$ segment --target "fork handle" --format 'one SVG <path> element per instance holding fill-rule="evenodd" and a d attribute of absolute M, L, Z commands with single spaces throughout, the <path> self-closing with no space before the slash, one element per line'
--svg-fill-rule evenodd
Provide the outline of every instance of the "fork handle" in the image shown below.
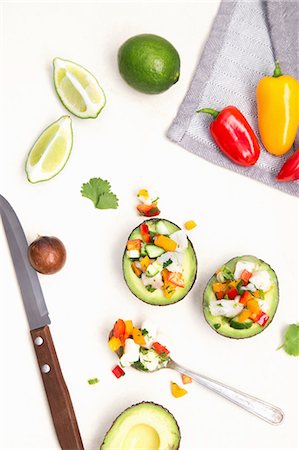
<path fill-rule="evenodd" d="M 196 382 L 218 394 L 237 405 L 260 418 L 271 424 L 276 425 L 280 424 L 283 419 L 283 413 L 281 409 L 268 403 L 231 387 L 185 368 L 182 366 L 171 360 L 167 367 L 171 368 L 181 373 L 189 376 Z"/>
<path fill-rule="evenodd" d="M 47 326 L 42 328 L 31 330 L 31 335 L 38 362 L 54 425 L 58 440 L 63 450 L 84 450 L 76 418 L 71 399 L 67 386 L 64 380 L 51 335 L 49 327 Z"/>

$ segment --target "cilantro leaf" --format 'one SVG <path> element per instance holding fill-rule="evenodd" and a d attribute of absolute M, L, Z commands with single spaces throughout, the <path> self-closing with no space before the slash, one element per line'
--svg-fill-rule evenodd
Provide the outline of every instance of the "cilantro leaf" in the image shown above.
<path fill-rule="evenodd" d="M 148 292 L 152 293 L 157 289 L 155 288 L 151 285 L 148 285 L 144 287 L 146 288 Z"/>
<path fill-rule="evenodd" d="M 148 367 L 147 369 L 140 361 L 136 361 L 138 362 L 134 362 L 134 363 L 130 365 L 133 367 L 137 369 L 138 370 L 144 371 L 148 371 Z"/>
<path fill-rule="evenodd" d="M 293 324 L 289 325 L 286 331 L 285 336 L 285 341 L 277 350 L 283 347 L 286 352 L 287 353 L 292 356 L 299 356 L 299 324 L 297 323 L 298 324 Z"/>
<path fill-rule="evenodd" d="M 96 205 L 96 208 L 101 209 L 117 209 L 118 205 L 118 199 L 116 195 L 111 192 L 106 192 L 102 194 L 101 194 Z"/>
<path fill-rule="evenodd" d="M 115 194 L 110 191 L 111 187 L 110 183 L 106 180 L 99 178 L 91 178 L 88 182 L 83 184 L 81 188 L 81 196 L 88 198 L 93 202 L 95 207 L 99 209 L 116 209 L 118 206 L 118 200 Z"/>

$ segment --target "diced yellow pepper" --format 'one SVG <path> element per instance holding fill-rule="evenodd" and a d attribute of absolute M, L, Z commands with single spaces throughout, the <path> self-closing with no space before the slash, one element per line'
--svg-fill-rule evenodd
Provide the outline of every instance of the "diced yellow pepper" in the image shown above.
<path fill-rule="evenodd" d="M 172 252 L 176 250 L 177 245 L 175 241 L 168 237 L 163 235 L 158 235 L 154 242 L 156 246 L 163 248 L 165 251 L 169 251 Z"/>
<path fill-rule="evenodd" d="M 142 270 L 138 268 L 135 261 L 134 261 L 131 266 L 132 266 L 132 268 L 136 276 L 140 278 L 142 273 Z"/>
<path fill-rule="evenodd" d="M 171 389 L 172 395 L 176 398 L 182 397 L 188 393 L 184 388 L 182 388 L 175 383 L 173 382 L 171 382 Z"/>
<path fill-rule="evenodd" d="M 182 374 L 182 380 L 183 384 L 188 384 L 192 383 L 193 379 L 192 381 L 192 378 L 184 374 Z"/>
<path fill-rule="evenodd" d="M 251 311 L 250 311 L 246 309 L 245 309 L 239 314 L 238 319 L 238 321 L 242 323 L 243 322 L 247 320 L 250 316 L 251 315 Z"/>
<path fill-rule="evenodd" d="M 232 289 L 236 287 L 240 280 L 233 280 L 235 281 L 230 281 L 227 286 L 227 290 Z"/>
<path fill-rule="evenodd" d="M 214 293 L 219 292 L 221 292 L 226 290 L 227 284 L 223 283 L 213 283 L 212 288 Z"/>
<path fill-rule="evenodd" d="M 148 190 L 144 189 L 143 189 L 139 190 L 139 191 L 137 195 L 137 197 L 141 197 L 148 198 L 149 196 Z"/>
<path fill-rule="evenodd" d="M 191 230 L 197 226 L 196 222 L 192 220 L 189 220 L 191 221 L 187 221 L 185 224 L 185 228 L 188 230 Z"/>
<path fill-rule="evenodd" d="M 145 256 L 140 262 L 141 267 L 143 271 L 144 272 L 145 272 L 147 268 L 151 263 L 151 261 L 149 257 L 147 256 Z"/>
<path fill-rule="evenodd" d="M 133 339 L 135 343 L 141 345 L 145 345 L 146 343 L 144 336 L 142 334 L 141 330 L 135 327 L 133 327 L 132 334 Z"/>
<path fill-rule="evenodd" d="M 176 285 L 170 281 L 169 282 L 169 277 L 170 273 L 167 269 L 163 269 L 165 270 L 162 270 L 162 278 L 164 283 L 163 288 L 163 292 L 165 297 L 167 298 L 171 298 L 175 292 L 176 290 Z"/>
<path fill-rule="evenodd" d="M 125 322 L 126 332 L 125 330 L 126 335 L 130 336 L 132 334 L 133 328 L 133 324 L 132 320 L 123 321 Z"/>
<path fill-rule="evenodd" d="M 110 349 L 114 352 L 118 350 L 122 345 L 120 339 L 113 336 L 112 336 L 108 342 L 108 345 Z"/>
<path fill-rule="evenodd" d="M 250 312 L 256 314 L 258 314 L 260 312 L 260 308 L 257 300 L 253 299 L 249 300 L 248 299 L 247 305 L 246 305 Z"/>

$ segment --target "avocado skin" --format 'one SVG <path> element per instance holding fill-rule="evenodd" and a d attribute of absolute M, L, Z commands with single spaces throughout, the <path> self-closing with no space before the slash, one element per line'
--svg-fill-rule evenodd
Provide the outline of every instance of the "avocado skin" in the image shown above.
<path fill-rule="evenodd" d="M 186 297 L 193 287 L 197 277 L 198 265 L 196 253 L 194 249 L 193 245 L 187 235 L 188 242 L 194 253 L 196 261 L 196 266 L 195 270 L 194 279 L 189 289 L 183 297 L 179 300 L 173 303 L 157 303 L 153 304 L 146 301 L 139 297 L 132 291 L 127 283 L 125 278 L 124 267 L 123 261 L 126 256 L 126 248 L 123 254 L 122 263 L 122 270 L 124 279 L 129 289 L 136 298 L 141 301 L 148 305 L 157 306 L 168 306 L 173 305 L 178 303 Z M 148 222 L 149 220 L 154 223 L 158 222 L 159 221 L 164 221 L 168 222 L 177 227 L 181 230 L 181 228 L 173 222 L 168 220 L 169 219 L 157 218 L 148 218 L 148 219 L 141 223 L 136 227 L 133 229 L 129 235 L 127 240 L 129 239 L 132 233 L 142 225 L 142 223 Z"/>
<path fill-rule="evenodd" d="M 214 273 L 211 278 L 209 280 L 203 292 L 203 301 L 202 303 L 203 313 L 205 320 L 210 327 L 212 329 L 219 335 L 223 337 L 224 338 L 235 339 L 239 340 L 240 339 L 247 339 L 255 337 L 261 333 L 270 325 L 274 318 L 279 304 L 279 282 L 276 273 L 272 267 L 268 263 L 261 259 L 257 257 L 254 257 L 257 259 L 262 263 L 266 264 L 274 273 L 276 277 L 277 291 L 277 299 L 276 306 L 273 312 L 273 316 L 269 319 L 267 324 L 265 327 L 261 327 L 260 331 L 257 333 L 251 336 L 245 336 L 239 337 L 223 335 L 220 331 L 221 327 L 218 329 L 214 328 L 212 324 L 210 323 L 209 322 L 206 316 L 204 311 L 205 307 L 205 293 L 208 286 L 212 281 L 215 275 Z M 226 265 L 228 264 L 232 261 L 236 259 L 240 260 L 240 259 L 248 257 L 252 257 L 254 255 L 243 255 L 241 256 L 233 257 L 225 263 L 222 265 Z"/>
<path fill-rule="evenodd" d="M 178 430 L 179 434 L 179 440 L 178 445 L 175 449 L 174 447 L 170 450 L 178 450 L 180 446 L 181 439 L 181 435 L 180 428 L 175 418 L 171 412 L 166 408 L 159 404 L 152 402 L 144 401 L 132 405 L 120 413 L 113 422 L 111 426 L 107 432 L 106 433 L 102 444 L 99 450 L 101 450 L 102 449 L 104 444 L 105 444 L 105 440 L 113 426 L 119 417 L 124 413 L 136 406 L 147 404 L 147 405 L 151 405 L 156 406 L 161 408 L 167 413 L 172 416 L 173 420 L 174 420 Z"/>

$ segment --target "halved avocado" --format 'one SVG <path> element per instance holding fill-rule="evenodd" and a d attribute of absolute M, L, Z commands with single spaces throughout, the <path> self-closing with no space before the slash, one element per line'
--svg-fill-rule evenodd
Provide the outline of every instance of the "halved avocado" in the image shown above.
<path fill-rule="evenodd" d="M 183 275 L 185 283 L 185 288 L 177 288 L 173 296 L 169 299 L 164 296 L 162 289 L 157 289 L 153 292 L 148 291 L 143 284 L 140 278 L 136 276 L 131 266 L 132 260 L 128 258 L 125 250 L 123 257 L 123 270 L 124 278 L 131 292 L 139 299 L 144 302 L 152 305 L 163 306 L 176 303 L 184 298 L 191 289 L 195 281 L 197 272 L 197 258 L 192 244 L 188 237 L 188 246 L 184 253 L 183 266 Z M 151 219 L 143 222 L 148 225 L 150 231 L 154 232 L 156 223 L 162 221 L 163 221 L 169 230 L 169 234 L 173 233 L 182 229 L 170 221 L 163 219 Z M 142 239 L 140 232 L 140 224 L 131 233 L 127 239 Z"/>
<path fill-rule="evenodd" d="M 265 299 L 269 305 L 269 309 L 267 312 L 270 318 L 264 327 L 251 321 L 246 321 L 241 324 L 235 318 L 230 319 L 220 316 L 215 316 L 211 314 L 209 306 L 211 300 L 215 300 L 216 298 L 212 288 L 213 283 L 217 282 L 216 274 L 213 275 L 209 281 L 204 292 L 203 299 L 203 307 L 205 319 L 208 323 L 217 333 L 227 337 L 238 339 L 243 338 L 248 338 L 258 334 L 268 327 L 273 319 L 277 309 L 279 301 L 279 290 L 277 277 L 270 265 L 254 256 L 248 255 L 236 257 L 224 264 L 230 271 L 234 273 L 237 262 L 241 260 L 255 263 L 257 270 L 265 270 L 269 273 L 272 284 L 271 289 L 265 293 Z"/>
<path fill-rule="evenodd" d="M 100 448 L 102 450 L 129 450 L 133 449 L 160 450 L 175 450 L 179 449 L 180 441 L 180 429 L 173 415 L 165 408 L 160 405 L 150 402 L 143 402 L 132 406 L 127 409 L 120 414 L 113 423 L 111 427 L 108 431 Z"/>

